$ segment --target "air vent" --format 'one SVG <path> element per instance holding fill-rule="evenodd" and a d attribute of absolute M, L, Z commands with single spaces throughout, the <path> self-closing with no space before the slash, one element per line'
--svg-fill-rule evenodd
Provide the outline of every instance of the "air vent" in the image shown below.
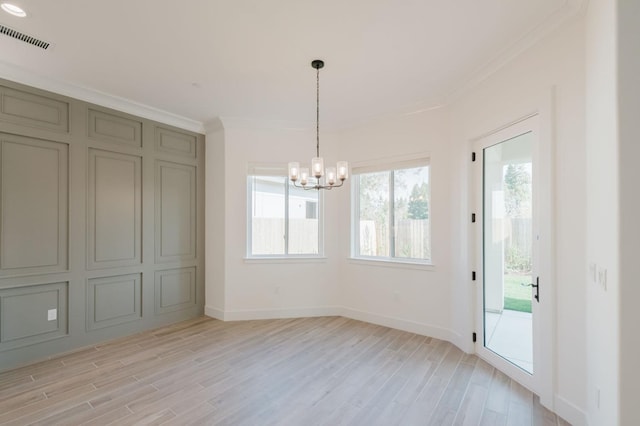
<path fill-rule="evenodd" d="M 0 33 L 32 45 L 47 50 L 51 44 L 33 37 L 0 24 Z"/>

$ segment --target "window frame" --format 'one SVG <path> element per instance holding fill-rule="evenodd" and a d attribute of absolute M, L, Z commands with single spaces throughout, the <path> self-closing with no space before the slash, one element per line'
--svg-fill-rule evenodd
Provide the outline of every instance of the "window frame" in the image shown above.
<path fill-rule="evenodd" d="M 433 236 L 431 232 L 432 226 L 431 191 L 432 187 L 431 158 L 429 154 L 424 153 L 411 156 L 368 162 L 354 165 L 352 169 L 351 196 L 352 213 L 351 218 L 351 241 L 350 260 L 354 263 L 366 263 L 392 266 L 394 264 L 414 265 L 420 269 L 430 269 L 434 266 L 433 259 Z M 400 170 L 408 169 L 427 166 L 428 170 L 429 196 L 429 249 L 431 255 L 429 259 L 401 257 L 394 256 L 396 242 L 395 227 L 395 202 L 394 173 Z M 389 190 L 388 194 L 389 200 L 388 222 L 389 230 L 389 256 L 370 256 L 360 254 L 360 175 L 378 172 L 389 172 Z"/>
<path fill-rule="evenodd" d="M 246 229 L 247 231 L 245 260 L 261 261 L 278 260 L 316 260 L 325 258 L 324 251 L 324 197 L 322 191 L 318 191 L 317 211 L 318 229 L 318 253 L 289 254 L 289 215 L 290 191 L 292 183 L 288 180 L 288 172 L 285 166 L 261 165 L 250 165 L 247 172 L 247 188 Z M 284 253 L 280 254 L 253 254 L 253 229 L 252 224 L 253 214 L 253 194 L 254 190 L 253 177 L 257 176 L 266 177 L 282 178 L 282 183 L 284 187 Z"/>

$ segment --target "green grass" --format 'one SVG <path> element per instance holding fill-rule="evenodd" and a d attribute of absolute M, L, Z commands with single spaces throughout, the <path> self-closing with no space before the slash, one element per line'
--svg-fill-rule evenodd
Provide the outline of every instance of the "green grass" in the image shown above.
<path fill-rule="evenodd" d="M 521 283 L 531 283 L 531 275 L 505 275 L 504 280 L 504 309 L 531 313 L 531 287 L 522 286 Z"/>

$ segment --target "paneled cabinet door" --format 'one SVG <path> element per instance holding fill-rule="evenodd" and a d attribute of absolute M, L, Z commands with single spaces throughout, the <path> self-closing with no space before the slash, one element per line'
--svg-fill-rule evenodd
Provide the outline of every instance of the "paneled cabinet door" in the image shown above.
<path fill-rule="evenodd" d="M 66 271 L 68 267 L 68 150 L 67 144 L 0 133 L 0 168 L 1 172 L 0 187 L 1 200 L 0 209 L 0 277 L 17 275 Z"/>

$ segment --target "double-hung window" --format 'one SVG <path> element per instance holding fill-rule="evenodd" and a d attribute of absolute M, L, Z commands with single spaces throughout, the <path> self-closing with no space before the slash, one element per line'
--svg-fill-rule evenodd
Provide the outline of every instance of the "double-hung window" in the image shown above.
<path fill-rule="evenodd" d="M 352 257 L 374 260 L 401 261 L 423 263 L 431 263 L 430 214 L 430 170 L 428 157 L 353 168 L 352 193 L 353 197 L 352 222 Z"/>
<path fill-rule="evenodd" d="M 286 168 L 250 167 L 248 179 L 248 230 L 247 253 L 248 257 L 313 257 L 322 255 L 322 247 L 321 194 L 315 190 L 306 190 L 296 187 L 288 180 Z"/>

